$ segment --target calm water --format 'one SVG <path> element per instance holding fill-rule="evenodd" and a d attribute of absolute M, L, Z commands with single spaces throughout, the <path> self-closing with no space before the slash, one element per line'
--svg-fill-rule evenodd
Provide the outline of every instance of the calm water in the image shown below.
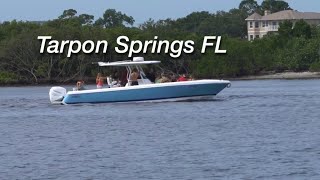
<path fill-rule="evenodd" d="M 0 179 L 167 179 L 320 179 L 320 80 L 273 80 L 271 81 L 241 81 L 233 82 L 232 88 L 225 90 L 212 101 L 198 102 L 144 103 L 81 105 L 70 105 L 66 106 L 50 105 L 48 99 L 48 93 L 49 87 L 26 87 L 0 88 Z"/>

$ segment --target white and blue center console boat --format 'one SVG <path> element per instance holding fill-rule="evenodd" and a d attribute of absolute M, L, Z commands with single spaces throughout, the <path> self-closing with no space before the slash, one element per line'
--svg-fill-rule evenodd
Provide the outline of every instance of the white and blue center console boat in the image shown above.
<path fill-rule="evenodd" d="M 126 67 L 127 71 L 127 76 L 128 82 L 125 87 L 111 87 L 99 89 L 93 89 L 77 91 L 68 91 L 62 87 L 51 87 L 49 94 L 51 103 L 56 104 L 66 104 L 89 103 L 107 103 L 122 102 L 145 101 L 173 101 L 211 98 L 216 95 L 225 88 L 230 86 L 230 81 L 224 80 L 197 80 L 176 82 L 158 83 L 153 83 L 147 78 L 140 65 L 156 64 L 161 62 L 159 61 L 146 61 L 141 57 L 137 57 L 130 61 L 106 62 L 98 62 L 98 65 L 103 67 L 108 66 L 119 66 Z M 129 77 L 134 67 L 140 72 L 140 79 L 138 79 L 138 85 L 134 86 L 130 85 Z"/>

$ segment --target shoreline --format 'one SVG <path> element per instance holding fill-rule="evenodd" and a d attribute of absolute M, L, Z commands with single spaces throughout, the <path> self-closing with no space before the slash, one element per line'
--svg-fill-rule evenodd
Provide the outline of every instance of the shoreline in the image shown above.
<path fill-rule="evenodd" d="M 239 81 L 244 80 L 242 81 L 257 80 L 301 80 L 316 79 L 320 79 L 320 72 L 310 72 L 306 71 L 308 72 L 291 72 L 273 73 L 262 75 L 254 75 L 246 76 L 231 78 L 214 78 L 217 79 L 221 79 L 235 81 Z M 62 85 L 69 86 L 76 84 L 74 83 L 52 83 L 45 82 L 36 84 L 32 83 L 24 83 L 20 84 L 18 83 L 0 84 L 0 87 L 18 87 L 37 86 L 64 86 Z M 94 83 L 90 82 L 86 85 L 95 85 Z"/>
<path fill-rule="evenodd" d="M 320 79 L 320 72 L 311 72 L 308 71 L 304 72 L 286 72 L 269 74 L 261 75 L 244 76 L 242 77 L 230 78 L 230 80 L 293 80 L 298 79 L 296 80 L 301 80 L 306 79 L 304 80 L 311 79 Z"/>

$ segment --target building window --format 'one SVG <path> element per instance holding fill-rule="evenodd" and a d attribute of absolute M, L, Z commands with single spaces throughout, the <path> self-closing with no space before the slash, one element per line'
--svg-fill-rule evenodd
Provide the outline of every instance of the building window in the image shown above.
<path fill-rule="evenodd" d="M 250 22 L 249 25 L 250 28 L 253 28 L 253 22 Z"/>
<path fill-rule="evenodd" d="M 258 39 L 261 37 L 258 35 L 256 35 L 255 38 Z"/>
<path fill-rule="evenodd" d="M 259 22 L 255 22 L 255 28 L 259 28 Z"/>
<path fill-rule="evenodd" d="M 279 28 L 277 27 L 278 25 L 279 24 L 275 21 L 272 22 L 272 27 L 274 30 Z"/>
<path fill-rule="evenodd" d="M 268 21 L 263 21 L 262 23 L 262 27 L 268 27 Z"/>
<path fill-rule="evenodd" d="M 248 40 L 253 40 L 254 38 L 253 37 L 255 36 L 251 35 L 250 34 L 250 39 Z"/>

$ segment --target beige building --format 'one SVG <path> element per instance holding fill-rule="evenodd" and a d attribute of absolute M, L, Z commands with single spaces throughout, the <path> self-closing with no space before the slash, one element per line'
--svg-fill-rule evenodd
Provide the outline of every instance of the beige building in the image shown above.
<path fill-rule="evenodd" d="M 257 38 L 261 38 L 270 32 L 277 32 L 279 27 L 280 23 L 286 20 L 290 20 L 294 23 L 302 19 L 306 21 L 308 23 L 312 25 L 319 25 L 320 23 L 320 13 L 308 12 L 301 12 L 293 10 L 285 10 L 275 13 L 270 14 L 270 11 L 265 11 L 264 16 L 259 15 L 261 14 L 255 13 L 253 14 L 246 19 L 247 23 L 248 35 L 248 40 L 253 40 Z"/>

